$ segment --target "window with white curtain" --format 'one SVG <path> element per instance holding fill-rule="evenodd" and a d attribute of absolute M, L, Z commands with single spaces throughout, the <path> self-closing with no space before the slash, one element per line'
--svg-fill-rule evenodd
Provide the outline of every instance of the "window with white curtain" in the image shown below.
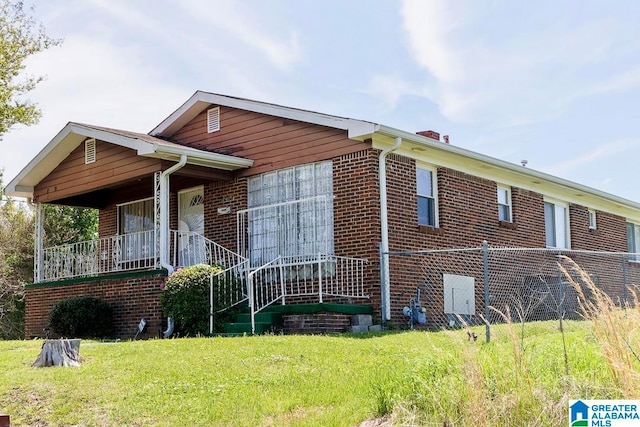
<path fill-rule="evenodd" d="M 333 236 L 333 206 L 332 161 L 326 161 L 317 163 L 286 168 L 249 178 L 248 183 L 248 197 L 249 255 L 253 265 L 269 262 L 279 256 L 311 256 L 319 253 L 332 254 L 334 249 Z"/>
<path fill-rule="evenodd" d="M 154 222 L 154 200 L 151 198 L 125 204 L 118 205 L 118 233 L 121 237 L 120 252 L 121 260 L 126 261 L 145 259 L 152 256 Z"/>
<path fill-rule="evenodd" d="M 118 214 L 119 234 L 127 234 L 144 231 L 153 230 L 154 224 L 154 207 L 153 198 L 147 199 L 120 205 L 118 207 Z"/>

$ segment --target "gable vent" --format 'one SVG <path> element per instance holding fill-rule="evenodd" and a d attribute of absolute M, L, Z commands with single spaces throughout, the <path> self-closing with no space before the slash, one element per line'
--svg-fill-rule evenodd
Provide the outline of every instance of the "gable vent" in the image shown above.
<path fill-rule="evenodd" d="M 89 164 L 95 162 L 96 160 L 96 140 L 92 138 L 90 139 L 85 140 L 85 164 Z"/>
<path fill-rule="evenodd" d="M 220 108 L 218 107 L 208 109 L 207 114 L 207 129 L 208 133 L 216 132 L 216 131 L 220 130 Z"/>

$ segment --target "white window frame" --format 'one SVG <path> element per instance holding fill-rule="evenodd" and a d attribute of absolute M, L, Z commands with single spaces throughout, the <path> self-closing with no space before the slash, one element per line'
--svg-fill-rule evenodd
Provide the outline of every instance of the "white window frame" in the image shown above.
<path fill-rule="evenodd" d="M 598 229 L 597 228 L 597 217 L 596 210 L 592 209 L 588 209 L 588 228 L 592 230 Z"/>
<path fill-rule="evenodd" d="M 117 213 L 117 233 L 120 237 L 121 244 L 120 251 L 120 255 L 119 259 L 122 261 L 136 261 L 148 259 L 153 257 L 155 248 L 154 241 L 152 234 L 155 228 L 154 213 L 154 198 L 150 197 L 116 205 Z M 145 203 L 146 202 L 151 202 L 152 206 L 148 223 L 146 227 L 144 226 L 145 222 L 143 218 L 143 225 L 142 229 L 125 231 L 121 210 L 125 206 L 129 206 L 135 204 Z"/>
<path fill-rule="evenodd" d="M 498 184 L 497 189 L 498 217 L 500 221 L 509 222 L 509 223 L 513 222 L 512 203 L 511 191 L 511 187 L 507 186 L 499 185 Z M 503 218 L 503 210 L 500 208 L 506 207 L 507 218 Z M 502 203 L 501 198 L 502 193 L 505 197 L 504 203 Z"/>
<path fill-rule="evenodd" d="M 544 203 L 545 242 L 547 248 L 564 249 L 570 249 L 571 245 L 570 240 L 570 232 L 569 207 L 568 203 L 556 200 L 544 198 Z M 553 228 L 553 235 L 549 237 L 550 228 Z M 549 212 L 553 215 L 550 219 L 548 216 Z M 559 216 L 562 220 L 562 223 L 558 222 Z M 564 224 L 564 227 L 560 228 L 560 224 Z M 550 237 L 553 237 L 552 241 L 550 241 Z"/>
<path fill-rule="evenodd" d="M 640 253 L 640 225 L 632 222 L 627 222 L 627 244 L 629 253 Z M 640 255 L 636 255 L 630 256 L 629 261 L 640 262 Z"/>
<path fill-rule="evenodd" d="M 437 228 L 439 226 L 438 203 L 437 169 L 436 168 L 424 165 L 416 165 L 416 210 L 418 225 Z M 430 210 L 433 217 L 432 223 L 425 222 L 421 221 L 420 214 L 420 207 L 421 199 L 426 199 L 431 201 L 432 206 Z M 431 194 L 427 194 L 421 190 L 420 179 L 421 172 L 430 172 Z"/>

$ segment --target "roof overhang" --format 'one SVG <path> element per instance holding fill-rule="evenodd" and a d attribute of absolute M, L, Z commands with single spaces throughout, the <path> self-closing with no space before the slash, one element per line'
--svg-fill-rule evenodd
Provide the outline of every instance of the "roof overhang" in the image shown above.
<path fill-rule="evenodd" d="M 353 139 L 361 141 L 371 139 L 374 148 L 383 149 L 392 146 L 399 136 L 404 142 L 395 153 L 412 158 L 419 162 L 446 167 L 500 183 L 536 192 L 549 197 L 622 216 L 631 221 L 640 222 L 640 203 L 633 201 L 527 167 L 505 161 L 419 135 L 379 124 L 375 124 L 373 130 L 351 135 Z"/>
<path fill-rule="evenodd" d="M 197 91 L 179 108 L 157 126 L 149 132 L 150 136 L 169 138 L 194 118 L 212 105 L 230 107 L 283 118 L 293 120 L 325 126 L 348 131 L 349 137 L 368 132 L 372 132 L 376 125 L 374 123 L 299 109 L 241 98 L 227 96 L 201 91 Z"/>
<path fill-rule="evenodd" d="M 131 149 L 136 151 L 137 155 L 156 158 L 169 161 L 178 161 L 182 155 L 186 155 L 188 164 L 230 171 L 253 166 L 253 160 L 227 155 L 205 151 L 183 146 L 145 135 L 70 122 L 39 152 L 15 178 L 6 185 L 4 192 L 7 196 L 32 198 L 35 186 L 39 183 L 48 175 L 84 141 L 88 138 L 92 138 Z"/>

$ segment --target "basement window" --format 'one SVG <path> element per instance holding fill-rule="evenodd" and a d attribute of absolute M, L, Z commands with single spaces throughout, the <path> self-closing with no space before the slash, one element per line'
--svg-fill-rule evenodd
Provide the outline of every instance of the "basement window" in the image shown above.
<path fill-rule="evenodd" d="M 96 159 L 96 140 L 92 138 L 90 139 L 85 140 L 85 164 L 95 163 Z"/>
<path fill-rule="evenodd" d="M 220 107 L 216 107 L 208 110 L 207 113 L 207 132 L 212 133 L 220 130 Z"/>

